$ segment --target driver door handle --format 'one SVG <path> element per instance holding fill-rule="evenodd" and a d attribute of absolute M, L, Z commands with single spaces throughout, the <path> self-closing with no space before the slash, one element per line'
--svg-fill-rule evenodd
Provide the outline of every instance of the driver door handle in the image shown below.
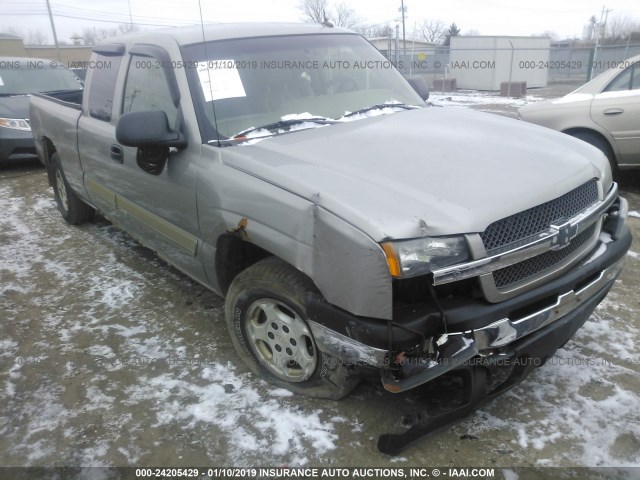
<path fill-rule="evenodd" d="M 606 115 L 616 115 L 621 114 L 625 111 L 623 109 L 619 108 L 610 108 L 612 109 L 607 109 L 603 111 L 603 114 Z"/>
<path fill-rule="evenodd" d="M 123 153 L 123 149 L 120 145 L 114 144 L 110 146 L 110 155 L 111 159 L 117 163 L 122 164 L 123 164 L 123 160 L 124 156 Z"/>

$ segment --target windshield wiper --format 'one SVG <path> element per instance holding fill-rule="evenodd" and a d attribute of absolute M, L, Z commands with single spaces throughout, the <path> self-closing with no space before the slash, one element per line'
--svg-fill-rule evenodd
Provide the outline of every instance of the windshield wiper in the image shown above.
<path fill-rule="evenodd" d="M 309 117 L 307 118 L 301 118 L 282 120 L 261 126 L 257 127 L 252 127 L 242 131 L 233 136 L 232 138 L 238 140 L 244 140 L 249 133 L 261 130 L 268 130 L 268 131 L 288 128 L 292 126 L 308 122 L 323 125 L 333 124 L 337 121 L 323 117 Z"/>
<path fill-rule="evenodd" d="M 365 113 L 369 111 L 382 109 L 387 108 L 400 108 L 410 110 L 408 109 L 412 109 L 421 108 L 418 106 L 401 103 L 380 103 L 382 104 L 377 104 L 367 107 L 361 109 L 356 111 L 345 114 L 342 118 L 347 118 L 356 115 Z"/>

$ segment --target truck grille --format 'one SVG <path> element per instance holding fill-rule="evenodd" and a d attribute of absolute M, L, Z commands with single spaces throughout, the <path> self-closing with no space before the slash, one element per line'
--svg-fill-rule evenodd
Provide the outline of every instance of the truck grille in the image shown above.
<path fill-rule="evenodd" d="M 575 252 L 589 240 L 594 235 L 596 224 L 593 224 L 584 231 L 575 237 L 565 248 L 555 251 L 552 250 L 540 255 L 502 269 L 493 272 L 494 281 L 497 288 L 501 289 L 534 276 L 558 264 Z"/>
<path fill-rule="evenodd" d="M 571 218 L 594 203 L 598 200 L 598 187 L 596 179 L 592 179 L 579 187 L 560 197 L 535 207 L 494 222 L 480 235 L 483 241 L 488 254 L 491 255 L 497 253 L 506 246 L 547 230 L 554 221 Z M 572 240 L 572 245 L 577 239 Z"/>

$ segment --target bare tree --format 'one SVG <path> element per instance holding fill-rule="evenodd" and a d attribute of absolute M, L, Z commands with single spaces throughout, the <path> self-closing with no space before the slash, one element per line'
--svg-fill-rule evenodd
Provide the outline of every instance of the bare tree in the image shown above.
<path fill-rule="evenodd" d="M 4 33 L 11 36 L 21 38 L 25 37 L 23 31 L 13 27 L 8 27 L 4 28 L 4 26 L 0 32 L 0 33 Z"/>
<path fill-rule="evenodd" d="M 328 21 L 332 22 L 336 26 L 354 29 L 360 26 L 361 20 L 347 2 L 343 1 L 331 8 L 327 0 L 301 0 L 297 7 L 303 12 L 303 18 L 305 22 L 322 24 Z"/>
<path fill-rule="evenodd" d="M 393 35 L 393 31 L 392 27 L 387 24 L 370 25 L 364 24 L 360 24 L 353 29 L 367 38 L 392 37 Z"/>
<path fill-rule="evenodd" d="M 111 36 L 108 29 L 102 28 L 97 28 L 85 28 L 81 34 L 74 33 L 74 37 L 80 37 L 82 44 L 87 45 L 94 45 L 102 40 Z"/>
<path fill-rule="evenodd" d="M 423 20 L 419 27 L 421 33 L 423 37 L 427 42 L 434 43 L 442 43 L 444 39 L 447 28 L 444 22 L 440 20 Z"/>
<path fill-rule="evenodd" d="M 550 30 L 546 30 L 540 34 L 533 34 L 530 36 L 534 37 L 549 38 L 552 42 L 556 42 L 560 39 L 559 35 L 555 32 Z"/>
<path fill-rule="evenodd" d="M 602 39 L 602 43 L 607 44 L 612 44 L 623 43 L 632 38 L 635 39 L 640 37 L 640 23 L 635 21 L 630 16 L 615 15 L 607 22 L 605 34 L 604 38 Z"/>
<path fill-rule="evenodd" d="M 328 7 L 327 0 L 302 0 L 297 7 L 302 11 L 305 22 L 322 24 L 328 18 L 327 13 Z"/>
<path fill-rule="evenodd" d="M 39 30 L 35 31 L 29 31 L 27 36 L 26 45 L 44 45 L 48 43 L 48 38 L 46 34 Z"/>
<path fill-rule="evenodd" d="M 94 45 L 108 38 L 119 35 L 141 31 L 141 29 L 138 25 L 126 23 L 128 24 L 121 24 L 116 28 L 106 29 L 108 28 L 87 28 L 83 30 L 82 34 L 74 33 L 72 37 L 79 38 L 82 45 Z"/>
<path fill-rule="evenodd" d="M 141 31 L 141 29 L 139 25 L 131 23 L 124 23 L 126 24 L 122 24 L 118 25 L 118 33 L 123 34 L 136 33 Z"/>
<path fill-rule="evenodd" d="M 331 19 L 336 26 L 348 28 L 352 29 L 358 26 L 361 22 L 360 18 L 357 15 L 354 10 L 350 8 L 346 2 L 341 2 L 335 6 L 335 14 L 331 16 Z"/>

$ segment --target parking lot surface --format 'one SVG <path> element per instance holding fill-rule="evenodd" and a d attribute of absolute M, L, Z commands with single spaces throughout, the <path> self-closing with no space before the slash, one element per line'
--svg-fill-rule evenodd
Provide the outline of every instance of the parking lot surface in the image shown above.
<path fill-rule="evenodd" d="M 384 456 L 375 449 L 378 435 L 406 430 L 403 420 L 425 407 L 438 392 L 424 387 L 402 395 L 387 394 L 378 383 L 362 383 L 349 398 L 338 402 L 302 398 L 266 384 L 248 372 L 234 352 L 223 317 L 223 300 L 173 269 L 101 217 L 80 227 L 67 225 L 59 215 L 43 169 L 36 163 L 0 166 L 0 458 L 4 466 L 195 466 L 424 466 L 457 466 L 494 467 L 507 478 L 512 467 L 579 466 L 640 467 L 640 294 L 640 174 L 623 173 L 622 192 L 631 205 L 629 222 L 635 238 L 620 279 L 589 321 L 553 359 L 517 387 L 459 423 L 395 457 Z M 520 471 L 520 478 L 553 477 L 554 473 Z"/>

